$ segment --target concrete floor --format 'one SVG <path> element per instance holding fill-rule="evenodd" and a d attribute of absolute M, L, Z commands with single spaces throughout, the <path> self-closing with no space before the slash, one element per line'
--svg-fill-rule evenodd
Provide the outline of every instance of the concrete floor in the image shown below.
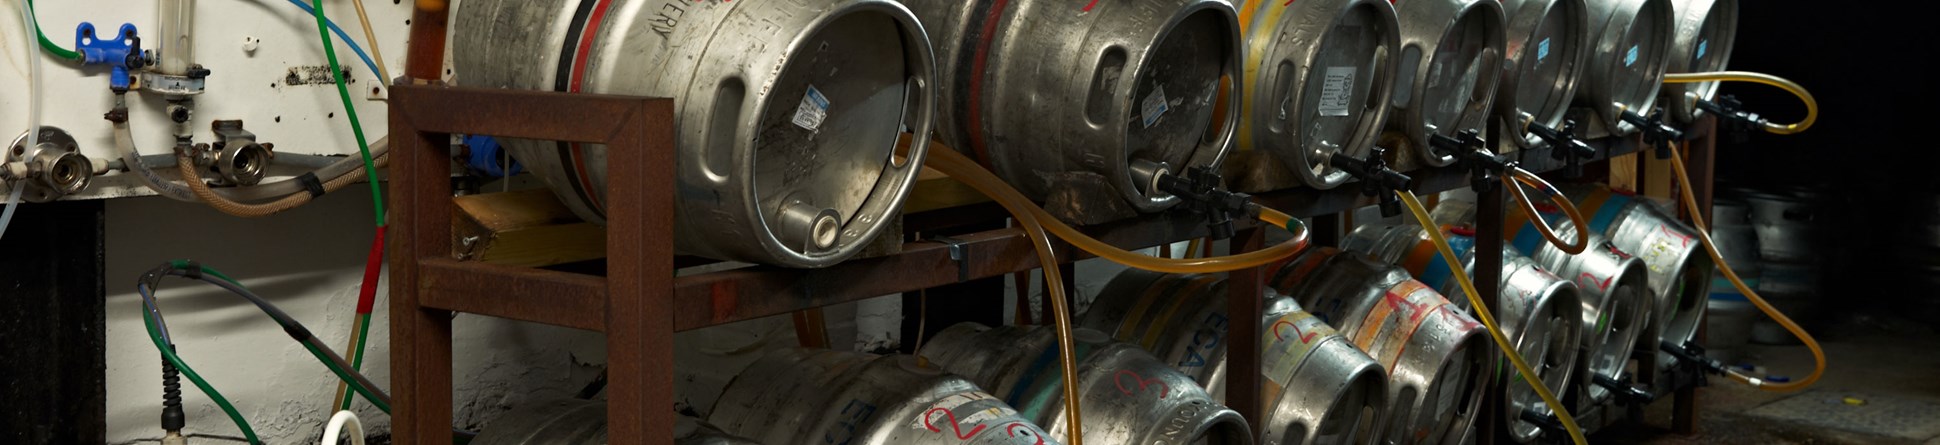
<path fill-rule="evenodd" d="M 1667 399 L 1651 405 L 1641 423 L 1624 423 L 1607 428 L 1590 438 L 1596 444 L 1638 443 L 1643 444 L 1883 444 L 1940 445 L 1940 337 L 1932 323 L 1871 316 L 1852 316 L 1815 331 L 1829 360 L 1825 376 L 1813 387 L 1797 393 L 1771 393 L 1713 377 L 1711 386 L 1700 391 L 1700 426 L 1696 436 L 1681 436 L 1670 431 L 1671 405 Z M 1758 363 L 1771 373 L 1801 378 L 1812 370 L 1813 358 L 1804 346 L 1750 346 L 1745 362 Z"/>

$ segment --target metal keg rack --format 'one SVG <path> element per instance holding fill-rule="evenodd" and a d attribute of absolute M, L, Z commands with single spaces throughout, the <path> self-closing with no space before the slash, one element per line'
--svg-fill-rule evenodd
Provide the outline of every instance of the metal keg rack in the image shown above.
<path fill-rule="evenodd" d="M 674 434 L 673 335 L 679 332 L 1041 268 L 1022 229 L 1006 228 L 903 243 L 899 253 L 848 261 L 829 268 L 806 270 L 759 266 L 676 277 L 675 269 L 686 264 L 673 253 L 674 167 L 673 104 L 669 99 L 398 84 L 391 93 L 390 122 L 394 145 L 391 175 L 390 311 L 394 441 L 406 444 L 451 444 L 453 315 L 460 312 L 602 332 L 606 337 L 609 367 L 608 412 L 612 444 L 670 444 Z M 608 149 L 610 176 L 604 275 L 461 261 L 453 249 L 450 133 L 475 134 L 605 144 Z M 1207 236 L 1203 218 L 1182 212 L 1170 212 L 1085 228 L 1087 234 L 1121 247 L 1142 248 Z M 1374 202 L 1353 186 L 1330 190 L 1295 189 L 1254 195 L 1261 202 L 1300 218 L 1336 215 Z M 1009 216 L 991 203 L 904 215 L 905 234 L 969 222 L 1002 222 Z M 1261 319 L 1265 271 L 1257 268 L 1231 272 L 1229 310 L 1235 320 Z M 1259 323 L 1231 323 L 1227 337 L 1231 353 L 1229 369 L 1259 369 Z M 1484 195 L 1478 261 L 1500 263 L 1501 190 Z M 1260 373 L 1229 375 L 1227 404 L 1253 421 L 1261 418 Z M 1434 193 L 1468 186 L 1467 172 L 1457 167 L 1412 172 L 1417 193 Z M 1701 200 L 1708 203 L 1712 161 L 1709 130 L 1691 155 Z M 1265 231 L 1256 221 L 1236 221 L 1235 253 L 1262 248 Z M 1598 154 L 1590 162 L 1639 151 L 1636 139 L 1592 140 Z M 1512 156 L 1537 173 L 1562 168 L 1545 150 L 1526 150 Z M 1679 431 L 1694 429 L 1695 391 L 1677 389 Z M 1316 218 L 1314 243 L 1338 244 L 1342 218 Z M 1496 293 L 1498 268 L 1484 267 L 1477 282 L 1485 296 Z M 1084 252 L 1056 242 L 1061 264 L 1091 257 Z M 1492 399 L 1481 415 L 1500 413 Z"/>

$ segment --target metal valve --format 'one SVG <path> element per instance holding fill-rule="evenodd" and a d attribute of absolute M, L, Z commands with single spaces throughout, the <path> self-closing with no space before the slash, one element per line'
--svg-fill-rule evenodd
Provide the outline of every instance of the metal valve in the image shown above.
<path fill-rule="evenodd" d="M 106 170 L 106 163 L 93 161 L 82 155 L 75 140 L 68 132 L 54 126 L 41 126 L 34 146 L 26 146 L 26 133 L 18 137 L 9 145 L 10 160 L 0 172 L 0 177 L 20 187 L 26 187 L 22 194 L 23 198 L 30 202 L 49 202 L 70 194 L 78 193 L 87 188 L 95 174 Z"/>
<path fill-rule="evenodd" d="M 1328 159 L 1329 164 L 1346 172 L 1361 180 L 1363 195 L 1374 197 L 1379 200 L 1382 216 L 1387 217 L 1398 216 L 1401 211 L 1399 197 L 1391 192 L 1399 190 L 1409 190 L 1409 183 L 1413 180 L 1408 176 L 1387 168 L 1384 156 L 1387 149 L 1375 145 L 1366 159 L 1358 159 L 1336 153 Z"/>
<path fill-rule="evenodd" d="M 216 142 L 197 159 L 198 163 L 213 168 L 224 182 L 231 185 L 244 186 L 255 185 L 263 179 L 273 156 L 269 145 L 257 143 L 256 135 L 243 129 L 243 122 L 239 120 L 217 120 L 212 122 L 211 127 L 216 136 Z"/>

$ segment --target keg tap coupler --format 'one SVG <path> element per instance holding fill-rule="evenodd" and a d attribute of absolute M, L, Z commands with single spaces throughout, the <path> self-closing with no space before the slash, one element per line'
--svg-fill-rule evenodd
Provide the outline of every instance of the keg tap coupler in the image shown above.
<path fill-rule="evenodd" d="M 1233 221 L 1237 218 L 1253 218 L 1259 215 L 1259 205 L 1251 203 L 1251 195 L 1221 189 L 1222 177 L 1209 166 L 1197 166 L 1188 169 L 1183 176 L 1178 175 L 1162 174 L 1156 178 L 1159 190 L 1181 198 L 1183 208 L 1206 217 L 1211 239 L 1218 240 L 1231 238 L 1235 232 Z"/>
<path fill-rule="evenodd" d="M 1514 164 L 1505 157 L 1487 151 L 1484 142 L 1475 130 L 1458 132 L 1454 137 L 1437 134 L 1430 136 L 1431 148 L 1441 155 L 1454 157 L 1457 164 L 1467 169 L 1470 174 L 1470 183 L 1473 190 L 1480 193 L 1492 190 L 1499 178 L 1503 177 Z"/>
<path fill-rule="evenodd" d="M 1672 155 L 1671 144 L 1684 138 L 1683 132 L 1665 123 L 1665 114 L 1661 109 L 1654 111 L 1650 116 L 1644 116 L 1626 108 L 1622 111 L 1621 120 L 1639 128 L 1643 138 L 1643 142 L 1656 148 L 1656 158 L 1661 159 L 1667 159 Z"/>
<path fill-rule="evenodd" d="M 1366 159 L 1359 159 L 1336 153 L 1328 159 L 1329 164 L 1346 172 L 1360 180 L 1363 195 L 1378 198 L 1382 215 L 1386 217 L 1398 216 L 1401 212 L 1400 199 L 1393 192 L 1410 190 L 1409 185 L 1413 178 L 1390 169 L 1383 158 L 1387 149 L 1375 145 L 1370 151 Z"/>
<path fill-rule="evenodd" d="M 1733 96 L 1725 95 L 1714 101 L 1710 101 L 1699 99 L 1695 100 L 1696 107 L 1716 117 L 1719 121 L 1719 128 L 1725 130 L 1731 137 L 1731 142 L 1740 143 L 1747 141 L 1751 132 L 1763 126 L 1766 121 L 1758 114 L 1745 111 L 1742 103 Z"/>
<path fill-rule="evenodd" d="M 1577 123 L 1573 120 L 1566 120 L 1562 128 L 1554 129 L 1532 122 L 1526 125 L 1526 130 L 1544 141 L 1551 150 L 1551 159 L 1565 161 L 1564 176 L 1570 178 L 1580 177 L 1583 173 L 1583 161 L 1593 158 L 1596 153 L 1595 149 L 1576 137 Z"/>

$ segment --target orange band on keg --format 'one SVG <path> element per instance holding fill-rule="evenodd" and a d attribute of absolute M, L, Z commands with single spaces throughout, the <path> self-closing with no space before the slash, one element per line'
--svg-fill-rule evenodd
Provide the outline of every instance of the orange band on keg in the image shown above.
<path fill-rule="evenodd" d="M 1115 333 L 1114 338 L 1127 341 L 1136 338 L 1136 329 L 1145 318 L 1146 313 L 1162 296 L 1171 294 L 1181 286 L 1189 284 L 1187 275 L 1173 275 L 1169 274 L 1164 276 L 1147 288 L 1145 292 L 1127 313 Z"/>
<path fill-rule="evenodd" d="M 1402 260 L 1399 265 L 1415 276 L 1420 277 L 1424 273 L 1429 262 L 1438 256 L 1439 252 L 1434 243 L 1426 239 L 1421 239 Z M 1440 230 L 1447 232 L 1446 226 L 1441 226 Z"/>
<path fill-rule="evenodd" d="M 1290 272 L 1283 275 L 1272 287 L 1277 291 L 1284 293 L 1290 293 L 1292 285 L 1306 280 L 1309 275 L 1328 259 L 1340 252 L 1337 248 L 1329 247 L 1322 247 L 1296 258 L 1296 262 L 1289 264 L 1291 268 Z"/>

